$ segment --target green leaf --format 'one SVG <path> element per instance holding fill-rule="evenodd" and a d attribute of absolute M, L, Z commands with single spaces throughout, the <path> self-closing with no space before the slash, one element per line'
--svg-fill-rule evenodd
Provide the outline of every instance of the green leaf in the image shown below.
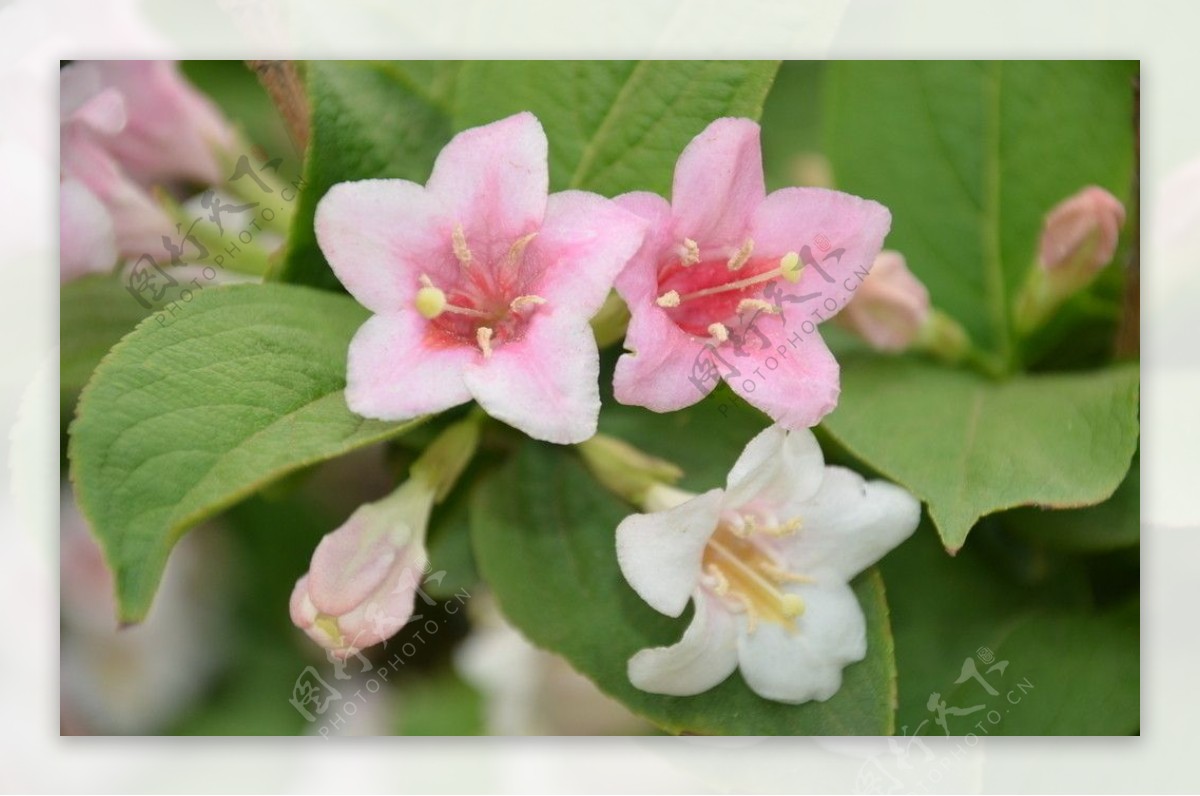
<path fill-rule="evenodd" d="M 675 161 L 683 147 L 713 119 L 728 115 L 758 117 L 778 64 L 774 61 L 632 62 L 598 61 L 479 61 L 463 64 L 452 62 L 309 62 L 306 77 L 312 106 L 311 135 L 296 223 L 280 275 L 283 280 L 334 288 L 338 284 L 319 251 L 311 225 L 318 200 L 337 182 L 370 178 L 400 177 L 424 184 L 439 151 L 456 131 L 488 123 L 521 111 L 533 111 L 543 123 L 550 143 L 551 189 L 580 188 L 610 195 L 634 189 L 668 190 Z"/>
<path fill-rule="evenodd" d="M 1023 617 L 1005 628 L 995 628 L 984 646 L 993 653 L 994 663 L 975 662 L 975 669 L 991 690 L 972 676 L 962 680 L 961 668 L 943 696 L 948 705 L 963 707 L 983 706 L 966 719 L 947 719 L 952 734 L 1029 735 L 1128 735 L 1137 731 L 1140 723 L 1140 681 L 1138 612 L 1136 602 L 1118 611 L 1091 616 L 1058 612 L 1038 612 Z M 944 734 L 945 728 L 926 726 L 927 734 Z M 988 672 L 1002 661 L 1008 662 L 1003 672 Z M 963 722 L 957 729 L 950 721 Z"/>
<path fill-rule="evenodd" d="M 1072 552 L 1085 553 L 1098 553 L 1137 546 L 1140 541 L 1140 468 L 1139 455 L 1135 454 L 1131 467 L 1112 497 L 1100 504 L 1082 509 L 1052 511 L 1027 508 L 1004 513 L 1001 518 L 1005 528 L 1036 544 Z"/>
<path fill-rule="evenodd" d="M 180 287 L 169 288 L 162 300 L 145 309 L 116 275 L 88 275 L 63 285 L 60 292 L 60 389 L 64 399 L 64 407 L 84 386 L 101 360 L 118 341 L 148 315 L 179 298 Z"/>
<path fill-rule="evenodd" d="M 465 736 L 485 734 L 484 699 L 474 688 L 449 671 L 432 676 L 414 678 L 402 682 L 398 690 L 398 711 L 397 734 L 408 736 Z"/>
<path fill-rule="evenodd" d="M 922 528 L 880 563 L 887 584 L 899 673 L 900 693 L 897 722 L 900 734 L 945 735 L 945 729 L 935 724 L 937 700 L 961 709 L 984 706 L 966 715 L 947 714 L 950 734 L 1128 734 L 1138 726 L 1138 635 L 1136 611 L 1096 612 L 1091 606 L 1091 593 L 1085 568 L 1067 559 L 1049 561 L 1034 575 L 1017 576 L 980 545 L 971 544 L 951 559 Z M 996 693 L 990 694 L 977 679 L 961 677 L 968 658 Z M 987 671 L 1002 659 L 1010 661 L 1003 670 Z"/>
<path fill-rule="evenodd" d="M 709 692 L 690 697 L 672 697 L 645 693 L 631 686 L 626 673 L 627 660 L 640 649 L 677 642 L 690 620 L 690 611 L 678 620 L 662 616 L 646 605 L 626 583 L 615 560 L 615 526 L 633 510 L 600 488 L 574 456 L 560 448 L 528 442 L 517 455 L 474 493 L 471 513 L 472 539 L 482 574 L 495 593 L 503 612 L 533 643 L 561 655 L 607 693 L 669 732 L 707 734 L 884 734 L 892 731 L 895 684 L 893 648 L 881 578 L 874 570 L 858 578 L 854 587 L 867 617 L 869 648 L 867 659 L 847 668 L 842 688 L 830 701 L 793 706 L 765 700 L 752 693 L 737 673 Z"/>
<path fill-rule="evenodd" d="M 831 63 L 826 91 L 826 142 L 839 188 L 883 202 L 895 216 L 887 247 L 903 251 L 913 272 L 927 284 L 934 303 L 963 323 L 974 339 L 1011 361 L 1015 346 L 1010 319 L 1011 303 L 1033 259 L 1044 214 L 1061 200 L 1090 184 L 1100 185 L 1121 198 L 1129 197 L 1134 153 L 1132 79 L 1136 62 L 1060 61 L 978 62 L 864 62 Z"/>
<path fill-rule="evenodd" d="M 1138 439 L 1138 370 L 1136 365 L 1116 366 L 1094 372 L 1022 376 L 999 383 L 974 374 L 909 359 L 870 358 L 843 361 L 842 390 L 838 408 L 824 420 L 824 427 L 852 453 L 926 502 L 947 550 L 958 551 L 977 519 L 998 510 L 1030 505 L 1063 508 L 1092 505 L 1111 497 L 1128 470 Z"/>
<path fill-rule="evenodd" d="M 632 190 L 647 190 L 668 194 L 676 158 L 689 141 L 714 119 L 727 115 L 758 118 L 778 67 L 778 61 L 480 61 L 463 67 L 454 104 L 456 128 L 461 129 L 487 123 L 520 111 L 532 111 L 541 121 L 549 138 L 551 189 L 580 188 L 610 196 Z"/>
<path fill-rule="evenodd" d="M 99 539 L 115 576 L 120 620 L 138 622 L 147 612 L 170 549 L 185 530 L 293 470 L 399 434 L 419 421 L 401 424 L 366 420 L 349 412 L 343 397 L 347 343 L 368 313 L 347 297 L 283 285 L 245 285 L 205 289 L 166 325 L 147 318 L 101 364 L 82 396 L 70 440 L 71 469 L 78 501 Z"/>
<path fill-rule="evenodd" d="M 457 62 L 355 62 L 313 61 L 306 63 L 305 78 L 311 105 L 310 138 L 296 214 L 279 276 L 281 280 L 335 289 L 340 286 L 317 246 L 313 223 L 317 204 L 331 186 L 339 182 L 372 178 L 402 178 L 425 183 L 437 154 L 452 134 L 448 103 L 460 66 Z"/>

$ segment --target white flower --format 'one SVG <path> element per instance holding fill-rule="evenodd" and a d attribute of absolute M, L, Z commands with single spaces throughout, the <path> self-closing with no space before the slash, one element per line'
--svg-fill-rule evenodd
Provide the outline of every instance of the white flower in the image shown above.
<path fill-rule="evenodd" d="M 663 486 L 652 488 L 644 503 L 652 513 L 629 516 L 617 528 L 617 554 L 624 576 L 637 593 L 658 612 L 678 617 L 691 599 L 695 606 L 694 618 L 676 645 L 642 650 L 629 659 L 629 680 L 642 691 L 679 696 L 695 695 L 716 686 L 738 668 L 749 687 L 762 697 L 787 703 L 829 699 L 840 687 L 842 668 L 865 657 L 867 644 L 864 616 L 848 581 L 912 534 L 920 518 L 920 503 L 903 489 L 883 481 L 868 482 L 847 469 L 825 466 L 820 448 L 809 430 L 786 431 L 775 425 L 752 439 L 728 476 L 727 487 L 695 495 Z"/>

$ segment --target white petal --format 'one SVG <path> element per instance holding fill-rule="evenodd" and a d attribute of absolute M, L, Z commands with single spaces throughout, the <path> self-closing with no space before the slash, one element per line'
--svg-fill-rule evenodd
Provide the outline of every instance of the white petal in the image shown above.
<path fill-rule="evenodd" d="M 796 621 L 796 630 L 792 632 L 777 623 L 760 621 L 754 633 L 743 633 L 738 640 L 739 666 L 743 677 L 754 692 L 767 699 L 794 704 L 815 700 L 824 701 L 834 695 L 841 685 L 843 666 L 864 658 L 867 650 L 865 619 L 853 591 L 843 583 L 799 586 L 788 590 L 804 599 L 805 611 Z"/>
<path fill-rule="evenodd" d="M 706 691 L 726 679 L 737 667 L 736 620 L 720 602 L 701 588 L 694 595 L 695 613 L 692 621 L 679 642 L 673 646 L 644 649 L 635 654 L 628 663 L 628 674 L 632 684 L 639 689 L 647 692 L 677 696 L 690 696 Z"/>
<path fill-rule="evenodd" d="M 802 523 L 799 532 L 785 540 L 784 553 L 793 568 L 807 575 L 819 577 L 824 573 L 836 580 L 848 581 L 875 562 L 910 536 L 920 521 L 920 503 L 904 489 L 884 481 L 866 481 L 859 475 L 843 467 L 825 467 L 825 477 L 817 493 L 808 501 L 792 503 L 780 513 L 787 519 L 798 517 Z"/>
<path fill-rule="evenodd" d="M 647 514 L 634 514 L 622 520 L 616 532 L 618 562 L 625 578 L 636 592 L 654 609 L 669 616 L 679 616 L 696 588 L 701 572 L 701 561 L 705 545 L 717 526 L 723 491 L 715 488 L 669 510 Z"/>
<path fill-rule="evenodd" d="M 776 424 L 758 434 L 746 447 L 728 476 L 726 506 L 737 507 L 753 500 L 776 506 L 792 501 L 806 499 L 816 493 L 824 474 L 824 459 L 820 448 L 812 432 L 806 429 L 787 431 Z"/>

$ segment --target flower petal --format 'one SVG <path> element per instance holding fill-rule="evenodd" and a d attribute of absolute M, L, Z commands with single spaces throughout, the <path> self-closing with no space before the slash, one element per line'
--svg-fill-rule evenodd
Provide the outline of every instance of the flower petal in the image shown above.
<path fill-rule="evenodd" d="M 451 265 L 451 231 L 440 218 L 443 212 L 436 200 L 419 185 L 405 180 L 375 179 L 335 184 L 318 203 L 314 224 L 320 248 L 340 281 L 361 304 L 377 313 L 391 313 L 410 303 L 419 286 L 419 276 L 423 273 L 435 278 Z"/>
<path fill-rule="evenodd" d="M 628 676 L 635 687 L 646 692 L 678 696 L 690 696 L 709 690 L 727 678 L 737 666 L 738 655 L 736 639 L 737 621 L 722 604 L 704 590 L 698 589 L 694 597 L 695 615 L 680 641 L 673 646 L 643 649 L 628 661 Z"/>
<path fill-rule="evenodd" d="M 701 573 L 701 562 L 705 546 L 717 526 L 723 490 L 713 489 L 668 510 L 627 516 L 618 527 L 616 533 L 618 563 L 626 579 L 634 590 L 654 609 L 669 616 L 679 616 L 696 590 Z"/>
<path fill-rule="evenodd" d="M 91 273 L 111 270 L 118 260 L 114 227 L 110 216 L 102 203 L 79 180 L 67 179 L 60 182 L 60 275 L 63 282 Z"/>
<path fill-rule="evenodd" d="M 350 612 L 380 587 L 396 559 L 397 546 L 391 543 L 389 532 L 368 521 L 368 515 L 361 507 L 340 527 L 322 538 L 313 555 L 308 576 L 308 594 L 312 602 L 319 611 L 328 615 L 337 616 Z"/>
<path fill-rule="evenodd" d="M 599 355 L 590 326 L 577 315 L 548 306 L 538 308 L 522 339 L 507 342 L 497 347 L 489 358 L 478 358 L 465 368 L 464 377 L 467 388 L 487 413 L 537 439 L 562 444 L 577 444 L 595 435 L 600 404 L 598 384 Z"/>
<path fill-rule="evenodd" d="M 736 508 L 750 501 L 761 501 L 769 506 L 781 507 L 799 500 L 804 500 L 816 494 L 825 473 L 824 458 L 818 443 L 811 431 L 804 429 L 789 432 L 780 426 L 773 425 L 755 436 L 747 445 L 728 475 L 725 507 Z"/>
<path fill-rule="evenodd" d="M 753 633 L 742 633 L 738 640 L 739 668 L 749 687 L 762 697 L 781 702 L 797 704 L 813 700 L 824 701 L 833 696 L 840 687 L 843 667 L 865 657 L 867 646 L 865 618 L 854 594 L 847 584 L 836 582 L 823 585 L 802 585 L 788 589 L 805 601 L 805 612 L 797 619 L 794 633 L 778 623 L 760 622 Z"/>
<path fill-rule="evenodd" d="M 759 314 L 754 324 L 770 343 L 764 347 L 755 341 L 744 347 L 744 358 L 735 360 L 741 373 L 737 376 L 726 375 L 726 381 L 733 390 L 785 428 L 802 429 L 814 426 L 827 414 L 835 408 L 840 391 L 839 366 L 818 332 L 802 333 L 794 320 L 785 326 L 780 315 Z"/>
<path fill-rule="evenodd" d="M 529 278 L 533 293 L 556 305 L 589 318 L 595 314 L 603 303 L 617 276 L 641 246 L 647 222 L 608 199 L 595 194 L 579 191 L 565 191 L 549 196 L 543 226 L 526 250 L 526 263 L 538 271 Z"/>
<path fill-rule="evenodd" d="M 799 253 L 805 266 L 798 284 L 788 291 L 797 295 L 814 297 L 803 303 L 805 315 L 817 310 L 819 320 L 829 319 L 844 307 L 871 268 L 890 228 L 891 215 L 887 208 L 876 202 L 840 192 L 818 188 L 787 188 L 769 194 L 755 212 L 750 234 L 755 242 L 755 253 L 780 257 L 792 251 Z"/>
<path fill-rule="evenodd" d="M 479 356 L 478 350 L 468 346 L 444 347 L 430 344 L 426 335 L 427 321 L 414 310 L 405 309 L 399 312 L 371 317 L 358 331 L 349 346 L 346 400 L 352 412 L 370 418 L 398 421 L 411 419 L 428 413 L 441 411 L 469 401 L 471 396 L 462 378 L 466 364 Z"/>
<path fill-rule="evenodd" d="M 724 246 L 739 243 L 745 238 L 755 209 L 765 197 L 759 126 L 749 119 L 721 118 L 713 122 L 685 147 L 676 165 L 671 204 L 676 223 L 674 232 L 680 237 L 691 237 L 703 248 L 707 245 Z"/>
<path fill-rule="evenodd" d="M 461 132 L 448 143 L 438 156 L 426 188 L 443 203 L 453 224 L 461 224 L 472 251 L 497 263 L 516 239 L 537 229 L 546 211 L 548 187 L 548 143 L 541 124 L 531 113 L 524 112 L 490 124 Z"/>
<path fill-rule="evenodd" d="M 885 481 L 865 481 L 859 474 L 843 468 L 831 466 L 825 469 L 825 476 L 817 493 L 809 499 L 795 501 L 783 510 L 786 515 L 800 518 L 803 523 L 798 533 L 782 541 L 784 556 L 808 575 L 818 578 L 825 576 L 847 581 L 871 565 L 910 536 L 918 525 L 921 513 L 920 502 L 905 490 Z"/>

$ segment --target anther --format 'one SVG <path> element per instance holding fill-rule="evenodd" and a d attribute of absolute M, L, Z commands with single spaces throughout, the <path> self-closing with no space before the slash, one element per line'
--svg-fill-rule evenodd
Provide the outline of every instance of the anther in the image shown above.
<path fill-rule="evenodd" d="M 493 328 L 482 326 L 477 329 L 476 335 L 478 345 L 484 357 L 489 358 L 492 354 L 492 349 L 491 342 L 493 335 Z"/>
<path fill-rule="evenodd" d="M 523 312 L 526 308 L 547 303 L 545 298 L 535 295 L 522 295 L 515 298 L 510 302 L 510 309 L 514 312 Z"/>
<path fill-rule="evenodd" d="M 700 262 L 700 252 L 698 244 L 693 239 L 685 238 L 683 242 L 684 252 L 680 261 L 682 266 L 687 267 Z"/>
<path fill-rule="evenodd" d="M 677 291 L 671 290 L 658 297 L 656 301 L 657 305 L 664 308 L 678 307 L 681 300 Z"/>
<path fill-rule="evenodd" d="M 727 266 L 729 271 L 735 271 L 741 268 L 748 262 L 753 251 L 754 245 L 753 239 L 747 238 L 746 240 L 734 255 L 728 261 Z"/>
<path fill-rule="evenodd" d="M 465 267 L 470 266 L 473 261 L 472 253 L 468 247 L 463 228 L 461 224 L 456 224 L 452 233 L 452 242 L 454 255 L 461 265 Z"/>
<path fill-rule="evenodd" d="M 721 323 L 717 322 L 710 325 L 707 330 L 709 333 L 717 342 L 722 343 L 726 342 L 729 338 L 728 329 Z"/>
<path fill-rule="evenodd" d="M 760 311 L 770 314 L 778 314 L 782 309 L 776 305 L 761 299 L 742 299 L 738 305 L 736 311 L 739 315 L 747 312 Z"/>
<path fill-rule="evenodd" d="M 521 263 L 525 249 L 538 233 L 534 232 L 517 239 L 511 246 L 506 256 L 506 265 L 513 268 Z"/>

